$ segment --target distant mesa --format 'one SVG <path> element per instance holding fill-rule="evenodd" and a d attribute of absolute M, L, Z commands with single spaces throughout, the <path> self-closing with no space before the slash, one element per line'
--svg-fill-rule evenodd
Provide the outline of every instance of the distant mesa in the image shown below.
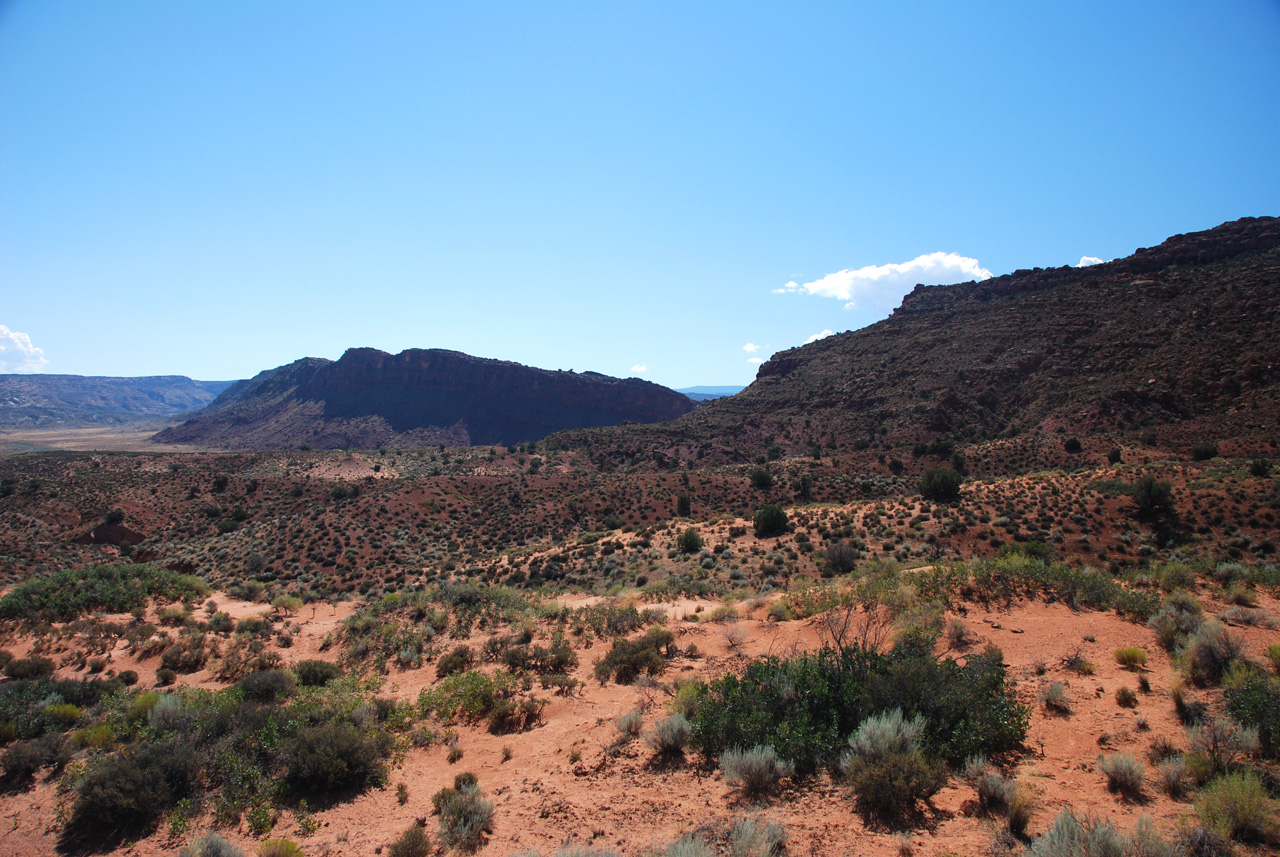
<path fill-rule="evenodd" d="M 619 379 L 592 372 L 551 371 L 439 349 L 410 349 L 394 355 L 371 348 L 351 348 L 337 361 L 308 357 L 235 383 L 186 423 L 163 430 L 152 438 L 161 444 L 194 444 L 230 449 L 348 448 L 415 447 L 436 444 L 461 445 L 529 443 L 561 430 L 671 420 L 693 410 L 697 404 L 678 392 L 637 378 Z"/>
<path fill-rule="evenodd" d="M 734 395 L 745 388 L 741 385 L 736 386 L 696 386 L 678 389 L 677 391 L 696 401 L 708 401 Z"/>
<path fill-rule="evenodd" d="M 0 429 L 44 429 L 123 425 L 168 419 L 203 408 L 232 384 L 228 381 L 196 381 L 183 376 L 112 377 L 42 374 L 2 374 L 0 378 Z"/>

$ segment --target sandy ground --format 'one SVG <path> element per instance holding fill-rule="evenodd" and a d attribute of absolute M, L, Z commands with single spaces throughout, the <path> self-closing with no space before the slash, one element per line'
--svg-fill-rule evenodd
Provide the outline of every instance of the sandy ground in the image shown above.
<path fill-rule="evenodd" d="M 0 430 L 0 456 L 23 453 L 54 450 L 81 451 L 149 452 L 195 452 L 204 451 L 203 447 L 188 445 L 158 445 L 150 442 L 149 438 L 166 426 L 160 424 L 143 428 L 132 426 L 49 429 Z"/>
<path fill-rule="evenodd" d="M 775 623 L 764 620 L 764 604 L 735 623 L 692 622 L 719 603 L 686 601 L 651 606 L 665 609 L 682 648 L 696 642 L 700 657 L 677 657 L 655 687 L 600 685 L 590 673 L 605 644 L 579 650 L 581 690 L 573 697 L 552 696 L 540 726 L 520 734 L 491 735 L 481 727 L 455 727 L 463 757 L 450 765 L 445 745 L 410 750 L 385 787 L 318 814 L 319 830 L 304 836 L 290 812 L 278 819 L 274 834 L 294 837 L 309 855 L 371 855 L 390 843 L 417 818 L 435 832 L 429 797 L 461 771 L 473 772 L 496 807 L 493 835 L 482 853 L 502 856 L 535 848 L 545 854 L 566 842 L 611 846 L 626 856 L 708 824 L 727 823 L 748 812 L 786 826 L 789 854 L 897 855 L 903 841 L 893 832 L 865 827 L 842 786 L 824 779 L 792 787 L 757 805 L 746 802 L 713 770 L 693 759 L 667 768 L 656 764 L 642 740 L 617 746 L 616 717 L 640 707 L 647 725 L 665 714 L 670 683 L 677 678 L 708 678 L 741 668 L 751 657 L 815 648 L 821 643 L 817 619 Z M 1008 770 L 1038 790 L 1041 805 L 1030 830 L 1040 833 L 1063 806 L 1096 813 L 1126 830 L 1143 814 L 1168 831 L 1192 811 L 1189 803 L 1170 800 L 1150 780 L 1144 800 L 1130 804 L 1109 793 L 1095 763 L 1101 753 L 1126 752 L 1141 760 L 1157 736 L 1186 745 L 1168 695 L 1176 675 L 1150 630 L 1107 613 L 1074 612 L 1062 605 L 1025 603 L 1008 610 L 961 610 L 971 632 L 971 652 L 996 643 L 1033 714 L 1026 752 L 1012 760 Z M 922 825 L 908 834 L 916 855 L 969 854 L 985 850 L 997 828 L 995 821 L 973 817 L 974 790 L 957 777 L 935 797 Z M 40 779 L 31 790 L 0 796 L 0 854 L 52 855 L 56 846 L 55 814 L 60 798 L 52 784 Z M 337 646 L 321 652 L 321 643 L 351 611 L 352 605 L 306 607 L 287 621 L 300 627 L 293 646 L 281 652 L 286 661 L 337 657 Z M 1144 648 L 1151 657 L 1144 672 L 1152 687 L 1131 710 L 1114 701 L 1118 687 L 1138 688 L 1138 676 L 1116 666 L 1111 653 L 1131 644 Z M 409 701 L 435 682 L 433 666 L 389 674 L 383 693 Z M 1037 703 L 1038 694 L 1054 680 L 1067 685 L 1072 704 L 1071 715 L 1051 715 Z M 124 850 L 144 857 L 174 854 L 177 844 L 162 830 Z M 120 647 L 111 655 L 114 669 L 137 669 L 143 684 L 153 683 L 157 659 L 136 663 Z M 238 618 L 271 610 L 215 593 L 217 607 Z M 1280 632 L 1259 628 L 1238 628 L 1257 656 Z M 1096 666 L 1095 675 L 1082 676 L 1067 670 L 1061 660 L 1078 651 Z M 252 855 L 257 844 L 243 827 L 222 832 Z M 219 687 L 208 670 L 180 678 L 183 684 Z M 1277 617 L 1280 605 L 1265 595 L 1259 605 Z M 400 782 L 409 788 L 409 801 L 401 807 L 395 794 Z"/>

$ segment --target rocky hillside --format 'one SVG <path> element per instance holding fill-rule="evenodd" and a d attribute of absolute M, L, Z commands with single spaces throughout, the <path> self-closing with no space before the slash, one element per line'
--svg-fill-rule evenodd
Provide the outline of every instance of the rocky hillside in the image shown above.
<path fill-rule="evenodd" d="M 56 428 L 121 424 L 168 418 L 204 408 L 231 384 L 224 381 L 197 381 L 181 376 L 121 377 L 94 377 L 70 375 L 24 374 L 0 374 L 0 428 Z"/>
<path fill-rule="evenodd" d="M 1023 270 L 978 283 L 915 288 L 891 317 L 870 326 L 776 354 L 759 368 L 756 381 L 740 394 L 711 403 L 669 425 L 574 433 L 551 439 L 557 445 L 636 450 L 652 446 L 691 458 L 750 458 L 775 445 L 784 454 L 802 453 L 813 446 L 838 447 L 876 442 L 970 441 L 1035 430 L 1076 434 L 1098 430 L 1173 431 L 1175 426 L 1195 425 L 1197 433 L 1230 436 L 1274 434 L 1280 412 L 1280 354 L 1276 347 L 1274 320 L 1280 316 L 1280 221 L 1268 217 L 1241 219 L 1204 232 L 1174 236 L 1155 248 L 1137 250 L 1132 256 L 1091 267 Z"/>
<path fill-rule="evenodd" d="M 372 348 L 349 349 L 338 361 L 305 358 L 232 385 L 207 408 L 182 425 L 161 431 L 153 440 L 162 443 L 191 443 L 232 449 L 345 448 L 406 447 L 430 445 L 515 444 L 535 441 L 553 432 L 574 428 L 676 419 L 696 407 L 690 399 L 671 390 L 639 379 L 619 379 L 590 372 L 550 371 L 438 349 L 412 349 L 393 355 Z"/>

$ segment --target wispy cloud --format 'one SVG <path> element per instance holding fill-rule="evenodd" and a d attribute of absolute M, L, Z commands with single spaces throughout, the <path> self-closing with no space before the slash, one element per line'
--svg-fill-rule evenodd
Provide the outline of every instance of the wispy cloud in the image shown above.
<path fill-rule="evenodd" d="M 1085 267 L 1098 264 L 1102 264 L 1105 260 L 1098 257 L 1085 255 L 1087 256 L 1082 256 L 1079 262 L 1075 267 Z"/>
<path fill-rule="evenodd" d="M 33 373 L 41 371 L 48 362 L 42 349 L 34 346 L 27 334 L 10 330 L 6 325 L 0 325 L 0 372 L 15 373 Z"/>
<path fill-rule="evenodd" d="M 637 374 L 647 372 L 647 365 L 637 364 L 631 367 L 630 371 Z"/>
<path fill-rule="evenodd" d="M 773 293 L 799 292 L 844 300 L 846 309 L 894 305 L 917 284 L 942 285 L 991 278 L 991 272 L 981 266 L 978 260 L 953 253 L 936 252 L 919 256 L 907 262 L 871 266 L 834 272 L 814 281 L 802 284 L 792 281 Z"/>
<path fill-rule="evenodd" d="M 812 335 L 805 340 L 805 344 L 809 344 L 833 335 L 833 331 L 829 329 L 825 329 L 822 331 Z"/>
<path fill-rule="evenodd" d="M 756 344 L 748 342 L 743 346 L 743 350 L 752 353 L 757 352 L 760 348 L 760 346 Z"/>
<path fill-rule="evenodd" d="M 763 358 L 753 357 L 752 358 L 748 358 L 747 362 L 753 364 L 760 364 L 764 362 Z"/>

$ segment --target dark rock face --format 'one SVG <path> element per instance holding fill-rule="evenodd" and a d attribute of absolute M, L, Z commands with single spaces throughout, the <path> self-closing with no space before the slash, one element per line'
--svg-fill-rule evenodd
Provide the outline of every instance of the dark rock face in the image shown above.
<path fill-rule="evenodd" d="M 525 443 L 564 429 L 673 419 L 697 407 L 687 396 L 639 379 L 618 379 L 594 373 L 548 371 L 436 349 L 410 349 L 395 355 L 368 348 L 349 349 L 338 361 L 306 358 L 235 384 L 188 422 L 159 433 L 153 440 L 162 443 L 193 443 L 237 449 L 284 449 L 304 444 L 317 448 Z"/>
<path fill-rule="evenodd" d="M 1020 271 L 985 281 L 948 286 L 917 286 L 890 317 L 872 325 L 778 353 L 759 367 L 755 383 L 733 397 L 717 400 L 670 424 L 568 434 L 555 439 L 558 444 L 694 450 L 700 445 L 728 460 L 748 460 L 773 444 L 794 455 L 817 443 L 919 442 L 938 439 L 979 440 L 1029 431 L 1070 433 L 1159 427 L 1200 421 L 1201 431 L 1266 433 L 1280 421 L 1280 351 L 1276 346 L 1275 319 L 1280 318 L 1280 219 L 1244 218 L 1203 232 L 1174 236 L 1158 246 L 1101 265 Z"/>
<path fill-rule="evenodd" d="M 124 377 L 103 377 L 37 374 L 0 374 L 0 426 L 7 428 L 58 428 L 120 424 L 162 419 L 202 409 L 229 386 L 229 382 L 203 382 L 180 376 Z"/>

